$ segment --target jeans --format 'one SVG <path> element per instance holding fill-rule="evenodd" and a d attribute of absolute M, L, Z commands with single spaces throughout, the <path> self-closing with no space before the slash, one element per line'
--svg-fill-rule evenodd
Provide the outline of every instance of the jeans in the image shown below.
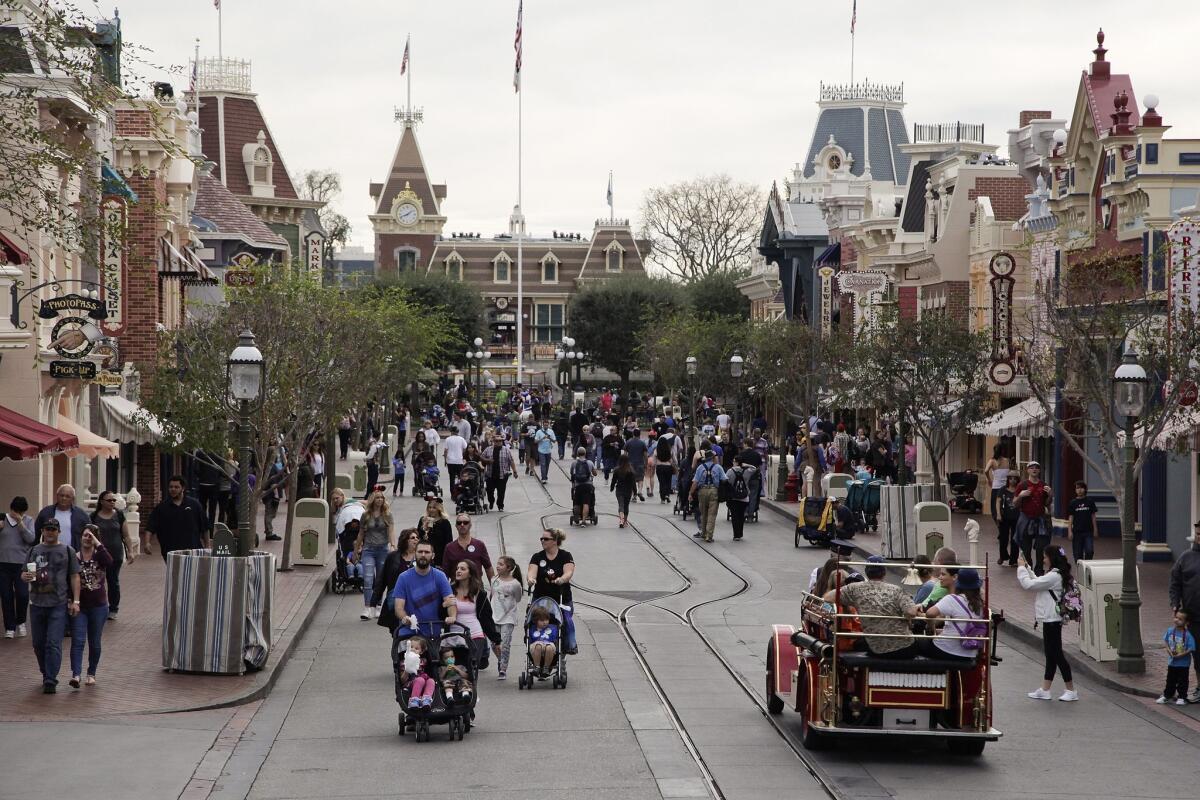
<path fill-rule="evenodd" d="M 560 609 L 562 613 L 565 624 L 565 650 L 571 652 L 577 649 L 576 634 L 573 618 L 573 610 L 570 606 L 564 605 L 560 605 Z"/>
<path fill-rule="evenodd" d="M 347 460 L 351 436 L 351 431 L 348 429 L 343 430 L 339 428 L 338 433 L 340 456 L 341 460 Z"/>
<path fill-rule="evenodd" d="M 88 645 L 88 662 L 87 675 L 95 676 L 101 653 L 101 637 L 103 628 L 111 607 L 106 605 L 88 609 L 83 609 L 71 620 L 72 628 L 72 639 L 70 657 L 72 676 L 82 675 L 82 661 L 85 639 Z"/>
<path fill-rule="evenodd" d="M 448 478 L 450 486 L 450 492 L 453 499 L 457 494 L 457 480 L 463 468 L 464 464 L 448 464 L 447 467 Z"/>
<path fill-rule="evenodd" d="M 1161 695 L 1169 700 L 1175 697 L 1186 700 L 1189 681 L 1189 671 L 1187 665 L 1179 667 L 1168 666 L 1165 687 Z"/>
<path fill-rule="evenodd" d="M 498 478 L 488 477 L 485 482 L 486 493 L 489 505 L 495 505 L 503 512 L 504 506 L 505 494 L 508 475 Z"/>
<path fill-rule="evenodd" d="M 1083 560 L 1090 560 L 1094 558 L 1094 534 L 1090 531 L 1072 531 L 1072 545 L 1074 560 L 1076 562 Z"/>
<path fill-rule="evenodd" d="M 501 647 L 497 665 L 498 673 L 502 675 L 506 673 L 510 657 L 512 636 L 515 628 L 515 624 L 509 623 L 498 625 L 501 641 Z"/>
<path fill-rule="evenodd" d="M 998 562 L 1005 562 L 1015 565 L 1018 548 L 1013 540 L 1015 521 L 1007 521 L 1002 518 L 997 521 L 999 555 Z"/>
<path fill-rule="evenodd" d="M 273 523 L 279 507 L 279 500 L 269 496 L 263 499 L 264 515 L 264 528 L 263 532 L 265 536 L 273 535 Z"/>
<path fill-rule="evenodd" d="M 749 499 L 745 515 L 749 518 L 753 518 L 757 515 L 762 492 L 762 483 L 760 479 L 749 482 Z"/>
<path fill-rule="evenodd" d="M 565 435 L 564 437 L 560 437 L 557 443 L 558 455 L 558 459 L 561 460 L 564 458 L 566 445 L 567 444 Z"/>
<path fill-rule="evenodd" d="M 367 465 L 367 473 L 366 492 L 363 499 L 369 498 L 375 487 L 378 482 L 379 471 L 379 467 L 377 463 L 371 463 Z"/>
<path fill-rule="evenodd" d="M 404 489 L 405 472 L 397 471 L 394 476 L 393 483 L 392 492 L 394 496 L 399 492 L 402 493 Z"/>
<path fill-rule="evenodd" d="M 748 502 L 738 501 L 731 501 L 727 503 L 731 518 L 733 530 L 733 539 L 737 540 L 743 537 L 745 519 Z"/>
<path fill-rule="evenodd" d="M 671 492 L 672 478 L 674 474 L 674 467 L 669 464 L 659 464 L 655 466 L 656 477 L 659 484 L 659 492 L 660 500 L 665 501 L 670 500 Z"/>
<path fill-rule="evenodd" d="M 18 625 L 25 624 L 27 617 L 28 601 L 29 595 L 27 583 L 20 579 L 20 574 L 24 569 L 24 565 L 20 564 L 0 563 L 0 604 L 3 610 L 3 623 L 6 631 L 15 631 Z"/>
<path fill-rule="evenodd" d="M 363 547 L 360 560 L 363 570 L 364 592 L 364 606 L 370 606 L 377 572 L 381 572 L 388 553 L 388 545 L 379 545 L 377 546 Z"/>
<path fill-rule="evenodd" d="M 548 478 L 548 472 L 551 461 L 551 452 L 540 452 L 537 454 L 540 467 L 540 475 L 542 482 L 546 482 Z"/>
<path fill-rule="evenodd" d="M 121 598 L 121 592 L 119 578 L 120 573 L 123 562 L 116 562 L 106 569 L 106 576 L 107 594 L 109 602 L 108 609 L 110 614 L 118 614 Z"/>
<path fill-rule="evenodd" d="M 68 616 L 66 603 L 49 607 L 30 605 L 29 612 L 32 644 L 44 684 L 58 685 L 57 676 L 61 666 L 62 656 L 62 642 L 65 633 Z"/>
<path fill-rule="evenodd" d="M 1062 641 L 1062 622 L 1051 622 L 1049 623 L 1042 623 L 1044 651 L 1046 662 L 1044 673 L 1044 680 L 1052 682 L 1057 668 L 1064 681 L 1068 683 L 1072 682 L 1072 673 L 1070 665 L 1063 652 Z"/>

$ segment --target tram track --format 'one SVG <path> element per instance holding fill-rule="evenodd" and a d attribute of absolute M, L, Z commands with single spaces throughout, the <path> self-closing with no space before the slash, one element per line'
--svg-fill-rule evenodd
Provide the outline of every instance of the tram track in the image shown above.
<path fill-rule="evenodd" d="M 709 548 L 697 541 L 672 518 L 658 517 L 672 527 L 687 543 L 703 552 L 741 584 L 736 591 L 690 605 L 680 613 L 657 605 L 664 599 L 684 594 L 694 586 L 691 578 L 668 557 L 667 553 L 654 542 L 634 523 L 627 521 L 626 525 L 684 582 L 682 588 L 651 598 L 630 602 L 625 598 L 591 589 L 572 580 L 572 587 L 596 596 L 618 599 L 628 604 L 616 612 L 595 603 L 577 600 L 573 604 L 598 611 L 614 621 L 671 721 L 672 725 L 700 771 L 712 795 L 723 800 L 724 796 L 717 781 L 668 696 L 664 686 L 642 651 L 630 627 L 630 613 L 641 607 L 653 607 L 678 619 L 696 635 L 707 651 L 715 657 L 722 668 L 756 707 L 825 793 L 835 800 L 852 800 L 853 796 L 842 789 L 828 772 L 811 757 L 795 735 L 783 724 L 782 720 L 768 713 L 766 699 L 760 696 L 719 649 L 696 621 L 695 614 L 707 606 L 731 600 L 745 593 L 751 582 Z M 537 480 L 550 505 L 564 509 L 540 515 L 539 522 L 545 530 L 551 517 L 571 514 L 571 509 L 556 500 L 546 485 Z M 502 553 L 506 551 L 502 517 L 497 522 Z M 616 517 L 608 512 L 597 512 L 597 516 Z M 566 472 L 560 464 L 553 462 L 565 476 Z"/>

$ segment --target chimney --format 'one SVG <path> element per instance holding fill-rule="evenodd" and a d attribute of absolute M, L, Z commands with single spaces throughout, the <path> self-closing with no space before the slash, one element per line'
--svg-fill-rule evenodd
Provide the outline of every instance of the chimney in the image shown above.
<path fill-rule="evenodd" d="M 1019 128 L 1023 128 L 1028 125 L 1031 121 L 1037 120 L 1052 119 L 1052 112 L 1046 111 L 1025 110 L 1020 112 L 1019 119 Z"/>
<path fill-rule="evenodd" d="M 1102 80 L 1108 80 L 1110 76 L 1110 63 L 1105 60 L 1105 55 L 1107 51 L 1104 47 L 1105 34 L 1101 28 L 1096 36 L 1097 43 L 1097 47 L 1093 52 L 1096 58 L 1090 65 L 1090 74 L 1092 78 Z"/>

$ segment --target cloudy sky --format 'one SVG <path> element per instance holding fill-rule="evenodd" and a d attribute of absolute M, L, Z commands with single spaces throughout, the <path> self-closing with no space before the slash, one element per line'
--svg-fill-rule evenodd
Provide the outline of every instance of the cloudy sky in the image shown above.
<path fill-rule="evenodd" d="M 849 77 L 851 0 L 526 0 L 524 68 L 524 206 L 532 233 L 548 235 L 551 229 L 589 232 L 596 216 L 607 215 L 605 196 L 609 170 L 614 171 L 616 214 L 635 218 L 645 188 L 720 171 L 769 189 L 807 150 L 820 82 L 845 82 Z M 289 171 L 330 168 L 342 175 L 345 193 L 336 203 L 353 222 L 352 242 L 371 247 L 369 182 L 384 180 L 400 131 L 392 110 L 405 103 L 405 83 L 398 73 L 406 35 L 412 35 L 413 104 L 426 112 L 418 137 L 433 180 L 448 183 L 447 231 L 501 232 L 517 195 L 517 100 L 512 87 L 513 45 L 517 0 L 224 0 L 224 56 L 252 59 L 254 88 Z M 1196 16 L 1189 0 L 1162 0 L 1140 5 L 1104 0 L 979 2 L 975 0 L 859 1 L 855 76 L 878 82 L 905 83 L 907 122 L 983 122 L 990 142 L 1003 147 L 1021 109 L 1047 109 L 1066 117 L 1101 25 L 1115 72 L 1131 72 L 1137 97 L 1155 92 L 1171 136 L 1200 138 L 1200 104 L 1194 82 Z M 126 41 L 148 49 L 156 63 L 177 66 L 176 85 L 186 85 L 186 64 L 199 37 L 202 57 L 217 55 L 217 16 L 212 0 L 123 0 L 119 5 Z"/>

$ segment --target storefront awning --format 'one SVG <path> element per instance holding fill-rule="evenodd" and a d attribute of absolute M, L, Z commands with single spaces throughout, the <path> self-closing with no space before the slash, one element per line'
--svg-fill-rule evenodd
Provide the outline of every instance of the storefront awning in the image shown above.
<path fill-rule="evenodd" d="M 100 395 L 100 409 L 107 436 L 117 442 L 145 445 L 156 445 L 164 435 L 161 423 L 137 404 L 123 397 L 116 395 Z"/>
<path fill-rule="evenodd" d="M 19 460 L 35 458 L 44 453 L 55 453 L 78 447 L 79 442 L 77 438 L 62 431 L 44 424 L 4 407 L 0 405 L 0 458 Z"/>
<path fill-rule="evenodd" d="M 1200 410 L 1195 407 L 1178 408 L 1149 446 L 1152 450 L 1171 450 L 1181 442 L 1193 441 L 1200 433 Z M 1146 430 L 1140 424 L 1134 430 L 1134 444 L 1139 447 L 1143 446 L 1146 435 Z M 1124 431 L 1117 431 L 1117 446 L 1124 447 L 1126 442 Z"/>
<path fill-rule="evenodd" d="M 81 456 L 88 458 L 104 457 L 109 458 L 115 458 L 119 456 L 120 449 L 118 444 L 108 440 L 96 434 L 67 417 L 59 416 L 55 423 L 55 427 L 78 440 L 78 446 L 66 449 L 66 455 L 74 457 Z"/>
<path fill-rule="evenodd" d="M 1012 437 L 1025 438 L 1052 437 L 1054 433 L 1054 426 L 1037 397 L 1030 397 L 1020 403 L 997 413 L 970 427 L 969 433 L 994 437 Z"/>
<path fill-rule="evenodd" d="M 826 247 L 817 257 L 814 263 L 815 266 L 836 265 L 840 265 L 840 241 Z"/>
<path fill-rule="evenodd" d="M 105 161 L 101 164 L 103 190 L 105 194 L 121 196 L 133 203 L 138 203 L 138 197 L 118 171 Z"/>

